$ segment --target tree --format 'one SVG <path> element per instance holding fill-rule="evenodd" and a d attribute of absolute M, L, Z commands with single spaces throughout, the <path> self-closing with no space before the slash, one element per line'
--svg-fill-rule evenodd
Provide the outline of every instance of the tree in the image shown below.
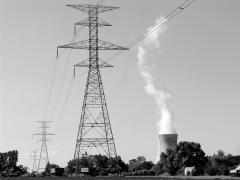
<path fill-rule="evenodd" d="M 162 153 L 160 157 L 160 162 L 157 164 L 160 165 L 162 168 L 163 172 L 165 172 L 171 175 L 175 175 L 181 168 L 179 161 L 177 158 L 176 152 L 170 149 L 167 149 L 166 153 Z"/>
<path fill-rule="evenodd" d="M 7 174 L 9 174 L 13 173 L 18 176 L 23 174 L 27 172 L 27 167 L 25 167 L 22 165 L 17 166 L 18 158 L 18 151 L 16 150 L 11 150 L 13 151 L 3 152 L 5 153 L 0 153 L 0 175 L 3 172 Z"/>
<path fill-rule="evenodd" d="M 51 173 L 51 169 L 55 168 L 59 168 L 59 166 L 55 164 L 51 164 L 48 162 L 46 166 L 45 171 L 47 173 Z"/>
<path fill-rule="evenodd" d="M 15 168 L 15 172 L 19 175 L 23 175 L 23 174 L 27 173 L 27 169 L 29 168 L 22 166 L 24 165 L 20 165 Z"/>
<path fill-rule="evenodd" d="M 188 167 L 195 166 L 196 170 L 196 174 L 203 174 L 204 172 L 204 167 L 206 164 L 208 160 L 206 156 L 205 157 L 205 152 L 201 149 L 201 145 L 199 143 L 191 142 L 180 142 L 177 146 L 175 150 L 176 154 L 177 161 L 180 163 L 180 167 Z"/>
<path fill-rule="evenodd" d="M 154 165 L 152 161 L 146 161 L 146 158 L 143 156 L 139 156 L 135 159 L 131 159 L 129 162 L 128 167 L 129 171 L 131 174 L 142 175 L 147 175 L 149 174 L 148 170 L 149 171 L 153 168 L 153 164 Z"/>
<path fill-rule="evenodd" d="M 67 166 L 66 169 L 67 173 L 69 174 L 73 174 L 75 172 L 75 168 L 76 162 L 74 159 L 69 161 Z"/>
<path fill-rule="evenodd" d="M 229 175 L 229 171 L 232 169 L 236 168 L 236 166 L 240 164 L 240 156 L 234 156 L 230 154 L 226 155 L 225 154 L 222 150 L 219 150 L 217 153 L 212 156 L 209 156 L 208 158 L 208 162 L 206 168 L 205 166 L 205 170 L 206 174 L 211 175 Z"/>
<path fill-rule="evenodd" d="M 8 152 L 7 153 L 8 159 L 7 163 L 7 167 L 10 168 L 15 168 L 17 164 L 18 158 L 18 151 L 17 150 L 13 150 Z"/>
<path fill-rule="evenodd" d="M 0 172 L 2 172 L 6 169 L 7 163 L 7 154 L 5 153 L 0 153 Z"/>
<path fill-rule="evenodd" d="M 222 158 L 225 156 L 225 152 L 224 151 L 220 149 L 220 150 L 217 151 L 217 157 Z"/>
<path fill-rule="evenodd" d="M 191 142 L 180 142 L 176 147 L 174 150 L 168 149 L 166 153 L 162 153 L 161 156 L 160 161 L 157 165 L 162 167 L 163 171 L 168 173 L 172 175 L 181 174 L 182 174 L 185 167 L 188 167 L 195 166 L 196 170 L 196 174 L 203 174 L 204 170 L 204 168 L 208 160 L 206 156 L 199 143 Z"/>
<path fill-rule="evenodd" d="M 112 158 L 114 157 L 110 157 L 108 161 L 108 165 L 107 172 L 110 173 L 115 174 L 119 174 L 123 172 L 127 172 L 128 171 L 128 167 L 122 160 L 120 156 L 115 156 L 117 157 Z"/>
<path fill-rule="evenodd" d="M 122 160 L 120 156 L 112 157 L 108 158 L 107 156 L 98 154 L 100 155 L 85 155 L 81 157 L 81 158 L 77 160 L 77 163 L 76 162 L 75 160 L 71 160 L 68 162 L 68 166 L 66 168 L 68 173 L 71 174 L 75 172 L 76 164 L 77 164 L 78 174 L 79 172 L 80 174 L 81 168 L 89 168 L 89 175 L 95 176 L 96 175 L 101 175 L 103 176 L 108 174 L 109 173 L 115 174 L 119 174 L 125 171 L 127 171 L 128 167 Z"/>
<path fill-rule="evenodd" d="M 15 169 L 17 167 L 18 155 L 18 151 L 16 150 L 11 150 L 13 151 L 9 151 L 4 153 L 0 153 L 0 172 L 6 171 L 4 170 L 10 171 L 10 169 Z"/>

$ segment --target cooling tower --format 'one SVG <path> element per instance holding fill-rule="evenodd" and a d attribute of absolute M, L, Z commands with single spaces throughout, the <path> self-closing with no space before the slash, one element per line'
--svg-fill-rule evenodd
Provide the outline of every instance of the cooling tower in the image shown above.
<path fill-rule="evenodd" d="M 167 149 L 171 149 L 175 148 L 175 147 L 177 144 L 177 136 L 179 135 L 175 134 L 159 134 L 159 159 L 162 152 L 164 152 L 165 153 Z"/>

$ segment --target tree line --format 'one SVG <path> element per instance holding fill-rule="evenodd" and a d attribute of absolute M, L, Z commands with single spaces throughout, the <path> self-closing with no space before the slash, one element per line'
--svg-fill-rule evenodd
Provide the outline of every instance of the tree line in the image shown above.
<path fill-rule="evenodd" d="M 151 161 L 147 161 L 144 156 L 140 156 L 135 159 L 131 159 L 127 164 L 122 160 L 120 156 L 113 158 L 109 158 L 103 155 L 83 155 L 81 159 L 75 160 L 70 160 L 66 168 L 67 174 L 80 173 L 81 168 L 88 167 L 90 170 L 90 175 L 100 175 L 117 174 L 133 176 L 151 176 L 164 174 L 167 175 L 183 175 L 185 167 L 192 167 L 196 168 L 193 175 L 229 175 L 229 170 L 236 168 L 237 165 L 240 165 L 240 156 L 235 156 L 230 154 L 226 155 L 221 149 L 215 154 L 211 156 L 206 156 L 199 143 L 184 141 L 186 142 L 179 142 L 173 150 L 169 149 L 164 153 L 161 154 L 160 161 L 155 164 Z"/>
<path fill-rule="evenodd" d="M 184 141 L 186 142 L 179 142 L 173 150 L 169 149 L 164 153 L 161 154 L 160 159 L 157 163 L 153 163 L 152 161 L 148 161 L 144 156 L 139 156 L 136 158 L 129 160 L 128 164 L 122 160 L 120 156 L 112 157 L 108 157 L 104 155 L 90 155 L 84 154 L 80 159 L 74 160 L 75 159 L 70 160 L 65 168 L 65 174 L 67 175 L 80 174 L 82 168 L 88 168 L 88 175 L 95 176 L 120 175 L 127 176 L 144 176 L 167 175 L 183 175 L 185 167 L 195 167 L 196 170 L 193 175 L 229 175 L 229 170 L 236 168 L 240 163 L 240 155 L 235 156 L 230 154 L 225 154 L 221 149 L 215 154 L 211 156 L 206 156 L 199 143 Z M 10 173 L 19 175 L 23 174 L 27 172 L 27 168 L 21 165 L 17 166 L 18 156 L 18 151 L 16 150 L 5 152 L 6 153 L 0 153 L 0 175 L 3 175 L 5 173 Z M 59 166 L 55 164 L 48 164 L 46 167 L 45 174 L 49 174 L 52 167 L 53 168 L 59 168 Z"/>
<path fill-rule="evenodd" d="M 17 150 L 13 150 L 11 151 L 10 151 L 2 153 L 0 151 L 0 175 L 4 176 L 6 174 L 13 176 L 19 176 L 27 172 L 27 167 L 23 167 L 23 165 L 17 165 L 18 159 L 18 152 Z"/>

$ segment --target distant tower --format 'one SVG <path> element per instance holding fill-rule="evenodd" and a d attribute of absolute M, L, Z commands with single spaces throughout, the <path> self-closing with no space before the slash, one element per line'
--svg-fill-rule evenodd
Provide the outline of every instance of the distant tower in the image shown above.
<path fill-rule="evenodd" d="M 89 26 L 89 39 L 87 40 L 76 42 L 70 44 L 59 46 L 57 47 L 60 48 L 83 49 L 89 50 L 89 59 L 83 61 L 78 64 L 74 65 L 74 70 L 76 66 L 77 67 L 88 67 L 88 75 L 86 85 L 85 93 L 83 102 L 81 115 L 79 128 L 77 136 L 74 158 L 75 160 L 86 154 L 101 154 L 105 155 L 109 157 L 113 157 L 117 155 L 114 140 L 108 112 L 107 105 L 100 72 L 100 68 L 111 67 L 113 66 L 99 59 L 98 54 L 98 50 L 127 50 L 127 48 L 121 47 L 108 42 L 103 41 L 98 39 L 98 27 L 111 26 L 110 24 L 105 21 L 100 19 L 98 15 L 106 11 L 117 9 L 117 7 L 106 6 L 100 5 L 66 5 L 68 6 L 88 14 L 88 18 L 77 23 L 74 25 Z"/>
<path fill-rule="evenodd" d="M 40 135 L 41 137 L 40 141 L 42 142 L 41 147 L 41 149 L 39 159 L 37 170 L 37 172 L 41 172 L 45 170 L 46 166 L 49 161 L 49 159 L 47 147 L 47 140 L 48 142 L 47 136 L 50 135 L 55 135 L 51 133 L 49 133 L 47 132 L 47 128 L 50 128 L 46 125 L 51 122 L 49 121 L 39 121 L 37 122 L 41 124 L 41 126 L 39 127 L 41 130 L 42 131 L 33 135 Z"/>
<path fill-rule="evenodd" d="M 32 159 L 33 157 L 32 171 L 33 173 L 35 171 L 36 173 L 37 169 L 37 152 L 35 149 L 33 152 Z"/>

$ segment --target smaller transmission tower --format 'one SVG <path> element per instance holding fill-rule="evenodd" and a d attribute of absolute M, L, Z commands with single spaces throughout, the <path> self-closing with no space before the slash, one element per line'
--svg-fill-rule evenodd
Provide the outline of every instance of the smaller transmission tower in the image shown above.
<path fill-rule="evenodd" d="M 41 149 L 39 159 L 37 170 L 37 172 L 40 172 L 45 170 L 47 163 L 48 165 L 49 159 L 47 147 L 47 141 L 50 141 L 47 138 L 48 135 L 53 135 L 55 134 L 49 133 L 47 132 L 47 128 L 48 128 L 50 127 L 46 125 L 52 121 L 36 121 L 42 125 L 38 128 L 42 131 L 33 135 L 40 135 L 41 137 L 42 138 L 38 140 L 42 142 L 41 145 Z"/>
<path fill-rule="evenodd" d="M 37 150 L 34 150 L 33 153 L 34 154 L 30 157 L 34 158 L 31 160 L 33 160 L 32 169 L 32 173 L 37 171 Z"/>

